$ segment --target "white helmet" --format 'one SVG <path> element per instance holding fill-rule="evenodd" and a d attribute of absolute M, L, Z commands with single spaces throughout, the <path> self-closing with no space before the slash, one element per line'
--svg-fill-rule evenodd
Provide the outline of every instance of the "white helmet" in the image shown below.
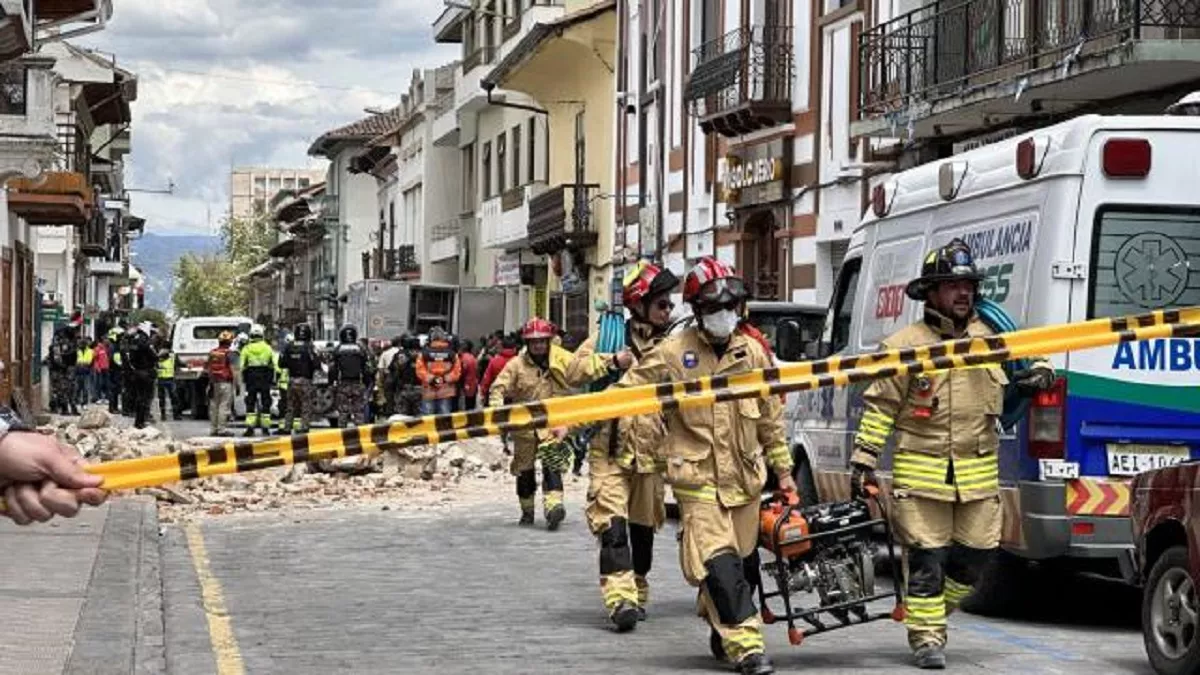
<path fill-rule="evenodd" d="M 1169 115 L 1184 116 L 1200 116 L 1200 91 L 1196 91 L 1188 94 L 1166 108 L 1165 114 Z"/>
<path fill-rule="evenodd" d="M 251 327 L 249 335 L 250 339 L 260 339 L 264 337 L 264 326 L 256 324 Z"/>
<path fill-rule="evenodd" d="M 152 332 L 154 327 L 152 323 L 148 321 L 143 321 L 138 324 L 137 329 L 149 336 Z"/>

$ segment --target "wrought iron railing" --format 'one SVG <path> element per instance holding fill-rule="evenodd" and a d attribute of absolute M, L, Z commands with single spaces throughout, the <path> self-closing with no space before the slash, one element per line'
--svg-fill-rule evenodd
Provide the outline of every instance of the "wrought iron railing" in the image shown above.
<path fill-rule="evenodd" d="M 599 191 L 599 186 L 595 184 L 564 184 L 552 187 L 530 199 L 527 233 L 531 247 L 535 253 L 552 253 L 570 246 L 586 246 L 594 244 L 597 235 L 594 214 L 593 203 Z"/>
<path fill-rule="evenodd" d="M 734 30 L 695 49 L 692 54 L 693 68 L 687 87 L 686 98 L 691 101 L 696 115 L 703 118 L 751 102 L 791 103 L 794 66 L 792 27 L 784 25 L 755 25 Z"/>
<path fill-rule="evenodd" d="M 861 116 L 865 118 L 885 114 L 922 101 L 932 100 L 978 87 L 1014 79 L 1023 72 L 1060 67 L 1065 57 L 1102 51 L 1136 38 L 1200 38 L 1200 0 L 1059 0 L 1050 4 L 1031 0 L 966 0 L 961 2 L 933 3 L 862 32 L 859 41 Z"/>

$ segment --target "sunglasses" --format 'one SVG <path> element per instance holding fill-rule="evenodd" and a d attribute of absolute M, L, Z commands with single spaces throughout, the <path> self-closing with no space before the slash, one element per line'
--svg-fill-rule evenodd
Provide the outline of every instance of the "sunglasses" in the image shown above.
<path fill-rule="evenodd" d="M 654 303 L 653 302 L 653 307 L 663 311 L 667 311 L 672 310 L 675 306 L 671 300 L 667 299 L 661 299 Z"/>

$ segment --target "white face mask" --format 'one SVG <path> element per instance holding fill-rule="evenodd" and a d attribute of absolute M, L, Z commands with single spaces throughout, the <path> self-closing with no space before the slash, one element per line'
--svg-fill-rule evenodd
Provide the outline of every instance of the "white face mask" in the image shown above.
<path fill-rule="evenodd" d="M 738 313 L 730 309 L 725 309 L 710 314 L 706 314 L 701 317 L 703 328 L 712 336 L 720 340 L 724 340 L 730 337 L 737 326 L 739 321 Z"/>

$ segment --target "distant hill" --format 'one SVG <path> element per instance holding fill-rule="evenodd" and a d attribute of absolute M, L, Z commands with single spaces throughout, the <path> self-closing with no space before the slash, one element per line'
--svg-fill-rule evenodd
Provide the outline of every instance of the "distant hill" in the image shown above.
<path fill-rule="evenodd" d="M 219 252 L 221 248 L 220 236 L 214 235 L 164 235 L 147 232 L 139 238 L 131 242 L 131 250 L 136 254 L 132 262 L 145 274 L 146 298 L 146 306 L 168 311 L 171 307 L 171 298 L 174 282 L 172 271 L 179 258 L 185 254 L 194 254 L 201 255 Z"/>

